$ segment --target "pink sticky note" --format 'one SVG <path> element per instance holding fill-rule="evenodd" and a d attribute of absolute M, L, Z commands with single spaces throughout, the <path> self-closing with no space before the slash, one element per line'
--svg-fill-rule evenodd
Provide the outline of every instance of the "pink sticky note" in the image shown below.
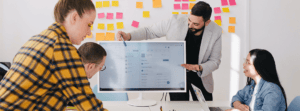
<path fill-rule="evenodd" d="M 189 6 L 188 3 L 182 3 L 182 10 L 189 10 Z"/>
<path fill-rule="evenodd" d="M 139 24 L 139 22 L 135 21 L 133 21 L 132 24 L 132 26 L 138 28 Z"/>
<path fill-rule="evenodd" d="M 215 16 L 215 20 L 221 20 L 222 22 L 221 17 L 222 16 Z"/>
<path fill-rule="evenodd" d="M 116 15 L 116 19 L 122 19 L 123 17 L 123 13 L 121 12 L 117 12 Z"/>
<path fill-rule="evenodd" d="M 236 1 L 234 0 L 229 0 L 229 3 L 232 7 L 232 5 L 236 5 Z"/>
<path fill-rule="evenodd" d="M 227 6 L 228 4 L 227 0 L 221 0 L 222 7 L 223 6 Z"/>
<path fill-rule="evenodd" d="M 190 0 L 181 0 L 187 2 Z"/>
<path fill-rule="evenodd" d="M 214 8 L 215 15 L 216 14 L 221 13 L 221 11 L 220 7 L 218 7 Z"/>
<path fill-rule="evenodd" d="M 180 4 L 174 4 L 174 10 L 180 10 L 181 8 Z"/>
<path fill-rule="evenodd" d="M 181 0 L 175 0 L 175 2 L 181 2 Z"/>
<path fill-rule="evenodd" d="M 105 14 L 103 13 L 98 13 L 98 19 L 103 18 L 104 18 Z"/>
<path fill-rule="evenodd" d="M 113 13 L 107 13 L 107 15 L 106 19 L 113 19 Z"/>

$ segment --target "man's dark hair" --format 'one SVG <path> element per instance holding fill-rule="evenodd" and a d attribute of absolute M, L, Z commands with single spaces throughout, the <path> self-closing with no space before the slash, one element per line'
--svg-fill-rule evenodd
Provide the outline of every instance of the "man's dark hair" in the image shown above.
<path fill-rule="evenodd" d="M 191 11 L 191 14 L 197 16 L 202 16 L 204 20 L 204 22 L 208 21 L 210 19 L 212 11 L 212 9 L 209 4 L 203 1 L 199 1 L 199 2 L 195 4 Z"/>
<path fill-rule="evenodd" d="M 78 52 L 79 50 L 79 54 L 80 54 L 84 64 L 87 63 L 92 63 L 99 64 L 103 59 L 103 57 L 107 55 L 107 54 L 104 48 L 100 45 L 96 43 L 90 42 L 86 42 L 88 43 L 85 43 L 79 47 Z"/>

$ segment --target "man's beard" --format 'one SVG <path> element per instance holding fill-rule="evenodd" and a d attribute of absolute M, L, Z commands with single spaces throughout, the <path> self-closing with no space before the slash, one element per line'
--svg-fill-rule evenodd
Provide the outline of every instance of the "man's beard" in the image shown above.
<path fill-rule="evenodd" d="M 205 26 L 205 24 L 202 28 L 198 29 L 193 28 L 189 28 L 190 31 L 194 34 L 198 33 L 200 31 L 204 30 Z M 193 32 L 193 30 L 194 30 L 194 31 Z"/>

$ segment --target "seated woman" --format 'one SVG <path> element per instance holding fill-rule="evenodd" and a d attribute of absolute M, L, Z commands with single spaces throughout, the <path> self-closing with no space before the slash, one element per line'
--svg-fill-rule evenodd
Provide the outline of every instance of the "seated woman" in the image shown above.
<path fill-rule="evenodd" d="M 231 105 L 236 109 L 229 109 L 225 111 L 233 111 L 237 110 L 246 111 L 286 111 L 287 105 L 285 92 L 279 80 L 274 59 L 270 52 L 267 51 L 262 49 L 255 49 L 250 51 L 244 64 L 243 63 L 244 72 L 247 77 L 247 85 L 234 96 L 233 96 Z"/>

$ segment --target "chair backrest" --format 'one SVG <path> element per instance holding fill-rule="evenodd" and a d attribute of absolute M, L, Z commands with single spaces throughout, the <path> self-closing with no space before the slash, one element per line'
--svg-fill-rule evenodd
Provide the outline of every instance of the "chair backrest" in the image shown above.
<path fill-rule="evenodd" d="M 99 99 L 102 101 L 128 101 L 128 97 L 127 93 L 98 93 L 98 85 L 95 85 L 93 88 L 93 92 L 96 96 L 98 100 Z"/>
<path fill-rule="evenodd" d="M 287 111 L 300 111 L 300 96 L 298 96 L 294 98 L 288 107 Z"/>

